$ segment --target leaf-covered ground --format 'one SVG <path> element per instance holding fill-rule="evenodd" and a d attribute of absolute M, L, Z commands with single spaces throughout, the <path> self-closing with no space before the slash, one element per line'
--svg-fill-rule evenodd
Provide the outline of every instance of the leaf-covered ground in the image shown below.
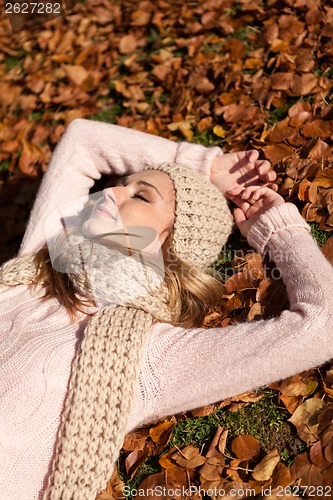
<path fill-rule="evenodd" d="M 324 254 L 333 262 L 333 170 L 332 165 L 333 109 L 332 105 L 333 3 L 321 0 L 228 0 L 170 1 L 86 0 L 77 4 L 70 13 L 37 29 L 12 34 L 4 10 L 0 15 L 0 184 L 1 262 L 13 256 L 18 249 L 35 194 L 52 152 L 68 124 L 77 117 L 91 118 L 118 124 L 176 140 L 186 140 L 208 145 L 219 145 L 225 151 L 255 148 L 271 162 L 278 175 L 279 192 L 288 201 L 294 202 L 308 222 Z M 254 392 L 221 403 L 169 418 L 127 436 L 118 466 L 118 473 L 98 499 L 131 498 L 130 489 L 137 488 L 142 497 L 153 499 L 152 489 L 157 486 L 169 493 L 162 498 L 218 499 L 218 489 L 233 498 L 283 498 L 302 493 L 304 498 L 333 498 L 333 365 L 327 365 Z M 272 264 L 250 249 L 236 232 L 214 265 L 226 283 L 220 310 L 211 311 L 205 322 L 206 328 L 277 315 L 288 306 L 284 287 Z"/>

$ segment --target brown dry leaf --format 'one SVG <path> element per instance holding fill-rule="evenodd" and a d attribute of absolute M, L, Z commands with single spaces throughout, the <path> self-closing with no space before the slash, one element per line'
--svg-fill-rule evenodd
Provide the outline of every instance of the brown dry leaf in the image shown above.
<path fill-rule="evenodd" d="M 149 428 L 145 427 L 135 431 L 134 431 L 126 435 L 124 440 L 123 449 L 127 451 L 134 451 L 143 450 L 145 447 L 147 441 L 150 437 L 149 436 Z"/>
<path fill-rule="evenodd" d="M 264 147 L 263 150 L 264 153 L 266 158 L 271 162 L 273 166 L 278 163 L 282 160 L 293 155 L 294 149 L 289 146 L 286 144 L 281 143 L 283 144 L 278 144 Z"/>
<path fill-rule="evenodd" d="M 312 74 L 306 73 L 300 76 L 294 76 L 291 86 L 291 88 L 295 95 L 299 96 L 303 95 L 307 95 L 312 93 L 317 90 L 318 82 L 318 77 Z"/>
<path fill-rule="evenodd" d="M 300 101 L 289 108 L 288 113 L 289 119 L 289 125 L 292 127 L 301 127 L 305 123 L 310 120 L 312 116 L 312 112 L 310 103 Z"/>
<path fill-rule="evenodd" d="M 132 25 L 137 26 L 146 26 L 149 24 L 151 17 L 151 13 L 147 11 L 141 10 L 136 10 L 131 14 L 132 24 Z"/>
<path fill-rule="evenodd" d="M 134 35 L 130 34 L 122 37 L 119 44 L 119 50 L 121 54 L 129 54 L 135 51 L 137 46 L 137 41 Z"/>
<path fill-rule="evenodd" d="M 307 180 L 309 179 L 303 179 L 299 185 L 298 192 L 298 198 L 303 201 L 310 201 L 307 194 L 309 186 L 311 185 L 310 181 Z"/>
<path fill-rule="evenodd" d="M 197 467 L 205 463 L 206 458 L 202 456 L 197 448 L 192 445 L 189 445 L 181 450 L 176 452 L 172 455 L 172 459 L 179 465 L 187 469 L 192 469 Z"/>
<path fill-rule="evenodd" d="M 274 90 L 288 90 L 294 80 L 294 76 L 293 73 L 277 72 L 272 76 L 271 81 L 271 88 Z"/>
<path fill-rule="evenodd" d="M 222 474 L 224 466 L 224 461 L 219 459 L 215 457 L 209 457 L 204 464 L 200 469 L 200 479 L 202 483 L 203 479 L 205 481 L 220 481 L 222 478 L 221 474 Z"/>
<path fill-rule="evenodd" d="M 304 137 L 311 138 L 317 137 L 328 138 L 332 133 L 332 122 L 319 119 L 306 123 L 302 128 L 302 134 Z M 330 147 L 326 144 L 327 148 Z"/>
<path fill-rule="evenodd" d="M 86 81 L 89 76 L 89 72 L 86 70 L 84 66 L 80 65 L 68 65 L 65 64 L 62 66 L 67 76 L 73 83 L 77 85 L 81 85 Z"/>
<path fill-rule="evenodd" d="M 193 137 L 194 134 L 192 130 L 192 120 L 188 120 L 190 121 L 185 121 L 175 122 L 168 124 L 167 128 L 171 131 L 175 131 L 180 130 L 187 140 L 190 141 Z"/>
<path fill-rule="evenodd" d="M 333 169 L 331 168 L 327 168 L 327 169 L 319 171 L 314 180 L 318 187 L 328 188 L 332 188 L 333 186 Z"/>
<path fill-rule="evenodd" d="M 225 287 L 227 293 L 230 293 L 236 291 L 241 291 L 245 290 L 249 288 L 253 288 L 253 285 L 245 277 L 243 272 L 238 272 L 240 273 L 236 273 L 229 277 L 225 284 L 224 285 L 224 289 Z"/>
<path fill-rule="evenodd" d="M 213 404 L 209 405 L 207 405 L 190 411 L 193 416 L 199 417 L 206 416 L 212 414 L 215 410 L 215 405 Z"/>
<path fill-rule="evenodd" d="M 333 464 L 333 425 L 331 425 L 328 430 L 323 434 L 322 439 L 322 444 L 323 452 L 325 459 L 328 463 Z"/>
<path fill-rule="evenodd" d="M 323 468 L 312 463 L 309 454 L 306 452 L 296 456 L 295 461 L 292 465 L 291 468 L 292 475 L 298 479 L 301 486 L 332 486 L 333 466 L 327 463 L 325 465 Z"/>
<path fill-rule="evenodd" d="M 279 487 L 285 487 L 291 485 L 293 481 L 292 478 L 290 470 L 286 465 L 280 462 L 276 465 L 276 466 L 273 473 L 272 479 L 272 483 L 271 485 L 272 489 Z"/>
<path fill-rule="evenodd" d="M 173 459 L 174 452 L 178 449 L 174 448 L 171 448 L 168 452 L 164 453 L 159 459 L 159 463 L 163 469 L 167 470 L 169 474 L 170 469 L 178 468 L 178 466 Z"/>
<path fill-rule="evenodd" d="M 143 498 L 151 500 L 156 500 L 160 497 L 159 490 L 162 491 L 167 489 L 167 484 L 165 480 L 165 473 L 163 472 L 150 475 L 143 480 L 137 488 L 140 492 L 140 494 Z M 170 499 L 171 500 L 171 496 Z"/>
<path fill-rule="evenodd" d="M 312 398 L 307 400 L 301 405 L 296 409 L 294 414 L 287 420 L 294 424 L 297 429 L 298 434 L 302 440 L 304 440 L 308 444 L 313 444 L 318 438 L 317 431 L 318 425 L 314 417 L 318 416 L 318 412 L 326 406 L 324 402 L 317 398 Z"/>
<path fill-rule="evenodd" d="M 286 396 L 282 394 L 278 397 L 283 403 L 290 414 L 293 414 L 296 409 L 303 401 L 303 397 L 301 396 Z"/>
<path fill-rule="evenodd" d="M 127 457 L 125 461 L 126 473 L 130 476 L 131 480 L 134 476 L 137 470 L 144 461 L 146 460 L 147 456 L 146 452 L 142 450 L 138 450 L 136 451 L 132 451 Z"/>
<path fill-rule="evenodd" d="M 202 94 L 206 94 L 212 92 L 215 88 L 214 84 L 206 77 L 204 77 L 199 80 L 199 81 L 195 86 L 196 91 Z"/>
<path fill-rule="evenodd" d="M 257 107 L 253 105 L 244 104 L 240 105 L 232 104 L 229 106 L 227 106 L 227 110 L 224 113 L 223 117 L 226 122 L 237 123 L 239 127 L 239 122 L 251 122 L 256 119 L 258 119 L 260 115 L 260 111 Z"/>
<path fill-rule="evenodd" d="M 261 304 L 257 302 L 252 305 L 249 311 L 247 316 L 249 321 L 251 321 L 255 319 L 261 319 L 263 314 L 262 306 Z"/>
<path fill-rule="evenodd" d="M 38 166 L 41 162 L 43 157 L 43 153 L 39 147 L 29 142 L 22 138 L 22 154 L 19 160 L 18 165 L 22 173 L 28 176 L 33 176 L 33 177 L 38 175 Z"/>
<path fill-rule="evenodd" d="M 158 444 L 158 445 L 162 444 L 162 443 L 166 445 L 169 437 L 171 437 L 171 434 L 175 424 L 174 422 L 167 421 L 162 423 L 155 427 L 150 428 L 149 433 L 150 436 L 154 443 Z"/>
<path fill-rule="evenodd" d="M 231 448 L 234 454 L 240 459 L 244 460 L 248 460 L 256 456 L 260 453 L 260 446 L 257 440 L 253 437 L 249 435 L 241 435 L 233 439 L 231 444 Z"/>
<path fill-rule="evenodd" d="M 268 136 L 268 140 L 275 143 L 279 143 L 292 138 L 297 134 L 297 132 L 294 128 L 289 126 L 289 119 L 287 116 L 287 118 L 281 121 L 274 127 L 272 131 Z"/>
<path fill-rule="evenodd" d="M 206 454 L 206 458 L 210 458 L 212 457 L 219 458 L 221 461 L 224 453 L 227 441 L 228 434 L 228 430 L 223 428 L 224 427 L 219 426 L 216 431 L 214 436 L 211 442 L 208 450 Z"/>
<path fill-rule="evenodd" d="M 246 263 L 243 268 L 243 273 L 246 280 L 253 284 L 256 284 L 258 280 L 263 280 L 265 277 L 265 272 L 263 266 L 262 257 L 260 253 L 257 252 L 253 253 L 248 253 L 245 257 Z"/>
<path fill-rule="evenodd" d="M 307 385 L 302 379 L 300 375 L 296 375 L 291 377 L 290 377 L 282 382 L 279 386 L 279 389 L 281 393 L 287 396 L 306 396 L 308 393 L 308 389 Z"/>
<path fill-rule="evenodd" d="M 269 480 L 272 476 L 275 468 L 280 461 L 280 457 L 277 449 L 274 449 L 266 455 L 256 466 L 253 471 L 252 475 L 255 480 L 259 481 L 265 481 Z"/>

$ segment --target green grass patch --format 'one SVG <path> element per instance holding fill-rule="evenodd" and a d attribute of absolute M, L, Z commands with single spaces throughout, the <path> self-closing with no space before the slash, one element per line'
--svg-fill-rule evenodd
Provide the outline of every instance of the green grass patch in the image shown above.
<path fill-rule="evenodd" d="M 102 111 L 96 114 L 89 117 L 88 118 L 92 120 L 102 121 L 103 122 L 115 124 L 117 123 L 117 117 L 122 115 L 126 113 L 126 109 L 123 107 L 121 103 L 115 103 L 111 108 L 102 110 Z"/>
<path fill-rule="evenodd" d="M 122 452 L 118 460 L 118 473 L 120 478 L 128 488 L 128 490 L 132 490 L 137 488 L 141 483 L 144 479 L 150 475 L 160 472 L 161 468 L 158 462 L 160 456 L 154 456 L 148 457 L 144 463 L 139 467 L 133 479 L 129 479 L 126 473 L 125 464 L 124 466 L 125 458 L 125 454 L 126 453 Z M 126 493 L 123 498 L 132 499 L 132 495 L 126 495 Z"/>
<path fill-rule="evenodd" d="M 333 232 L 324 231 L 319 229 L 319 224 L 314 222 L 310 222 L 309 224 L 311 228 L 311 233 L 315 239 L 319 246 L 322 246 L 332 235 L 333 237 Z"/>
<path fill-rule="evenodd" d="M 223 144 L 224 140 L 214 134 L 212 129 L 208 129 L 200 133 L 196 128 L 194 131 L 194 135 L 191 141 L 191 142 L 202 145 L 206 147 L 216 146 L 221 147 Z"/>
<path fill-rule="evenodd" d="M 230 445 L 233 437 L 246 434 L 253 436 L 258 440 L 262 449 L 267 452 L 276 447 L 279 451 L 282 461 L 289 466 L 293 461 L 295 455 L 303 451 L 305 444 L 298 447 L 297 453 L 290 447 L 297 435 L 293 434 L 292 427 L 287 421 L 290 415 L 286 409 L 278 406 L 278 397 L 277 392 L 266 388 L 258 392 L 265 394 L 258 402 L 249 404 L 236 412 L 231 412 L 226 409 L 222 408 L 210 415 L 203 417 L 195 417 L 182 420 L 177 423 L 173 431 L 171 439 L 168 445 L 159 456 L 148 457 L 145 463 L 141 465 L 132 480 L 127 477 L 124 464 L 126 453 L 122 452 L 118 461 L 118 471 L 120 477 L 129 490 L 137 488 L 147 476 L 160 472 L 161 468 L 158 462 L 160 456 L 173 447 L 183 447 L 191 444 L 201 449 L 204 455 L 219 425 L 229 430 L 226 453 L 233 455 Z M 125 498 L 132 499 L 131 495 Z"/>
<path fill-rule="evenodd" d="M 228 429 L 230 438 L 244 434 L 248 434 L 256 438 L 264 450 L 268 451 L 275 447 L 281 450 L 285 448 L 292 439 L 291 429 L 287 421 L 289 415 L 286 409 L 282 408 L 277 408 L 277 393 L 269 389 L 263 389 L 264 397 L 256 403 L 251 403 L 235 413 L 222 408 L 217 410 L 214 414 L 203 417 L 186 419 L 178 423 L 173 432 L 169 446 L 184 446 L 192 444 L 200 447 L 209 443 L 215 433 L 218 425 Z"/>
<path fill-rule="evenodd" d="M 0 162 L 0 172 L 3 172 L 8 171 L 8 170 L 10 163 L 8 160 L 3 160 L 5 161 Z"/>
<path fill-rule="evenodd" d="M 35 112 L 31 112 L 28 117 L 28 120 L 35 123 L 40 123 L 44 115 L 44 113 L 39 111 L 33 111 Z"/>

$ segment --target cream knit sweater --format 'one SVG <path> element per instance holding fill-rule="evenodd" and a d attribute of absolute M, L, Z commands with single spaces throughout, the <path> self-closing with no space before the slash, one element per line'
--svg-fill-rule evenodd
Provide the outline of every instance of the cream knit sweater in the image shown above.
<path fill-rule="evenodd" d="M 240 324 L 220 329 L 183 329 L 160 323 L 154 326 L 144 349 L 128 431 L 163 416 L 187 410 L 262 386 L 323 363 L 333 358 L 332 328 L 333 320 L 333 269 L 321 253 L 309 232 L 309 228 L 292 204 L 287 203 L 267 210 L 253 226 L 248 236 L 249 243 L 260 252 L 267 251 L 280 269 L 287 288 L 291 307 L 277 318 Z M 0 498 L 8 500 L 32 500 L 41 498 L 51 460 L 67 388 L 71 365 L 88 318 L 96 309 L 85 309 L 74 326 L 70 324 L 68 316 L 56 299 L 40 303 L 41 289 L 32 293 L 24 285 L 6 289 L 0 296 Z M 140 170 L 146 164 L 157 164 L 164 161 L 181 163 L 208 179 L 212 162 L 220 150 L 185 143 L 177 144 L 167 140 L 116 126 L 84 120 L 75 120 L 68 128 L 56 150 L 43 180 L 20 251 L 21 255 L 37 251 L 45 242 L 44 223 L 46 218 L 58 205 L 87 194 L 94 182 L 104 173 L 124 174 Z"/>

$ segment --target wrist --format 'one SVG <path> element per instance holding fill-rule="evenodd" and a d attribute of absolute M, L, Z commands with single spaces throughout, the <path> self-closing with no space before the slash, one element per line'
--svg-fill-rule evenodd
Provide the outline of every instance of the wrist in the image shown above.
<path fill-rule="evenodd" d="M 220 158 L 223 154 L 223 152 L 224 151 L 220 150 L 213 160 L 210 169 L 210 182 L 215 185 L 216 179 L 221 173 Z"/>

